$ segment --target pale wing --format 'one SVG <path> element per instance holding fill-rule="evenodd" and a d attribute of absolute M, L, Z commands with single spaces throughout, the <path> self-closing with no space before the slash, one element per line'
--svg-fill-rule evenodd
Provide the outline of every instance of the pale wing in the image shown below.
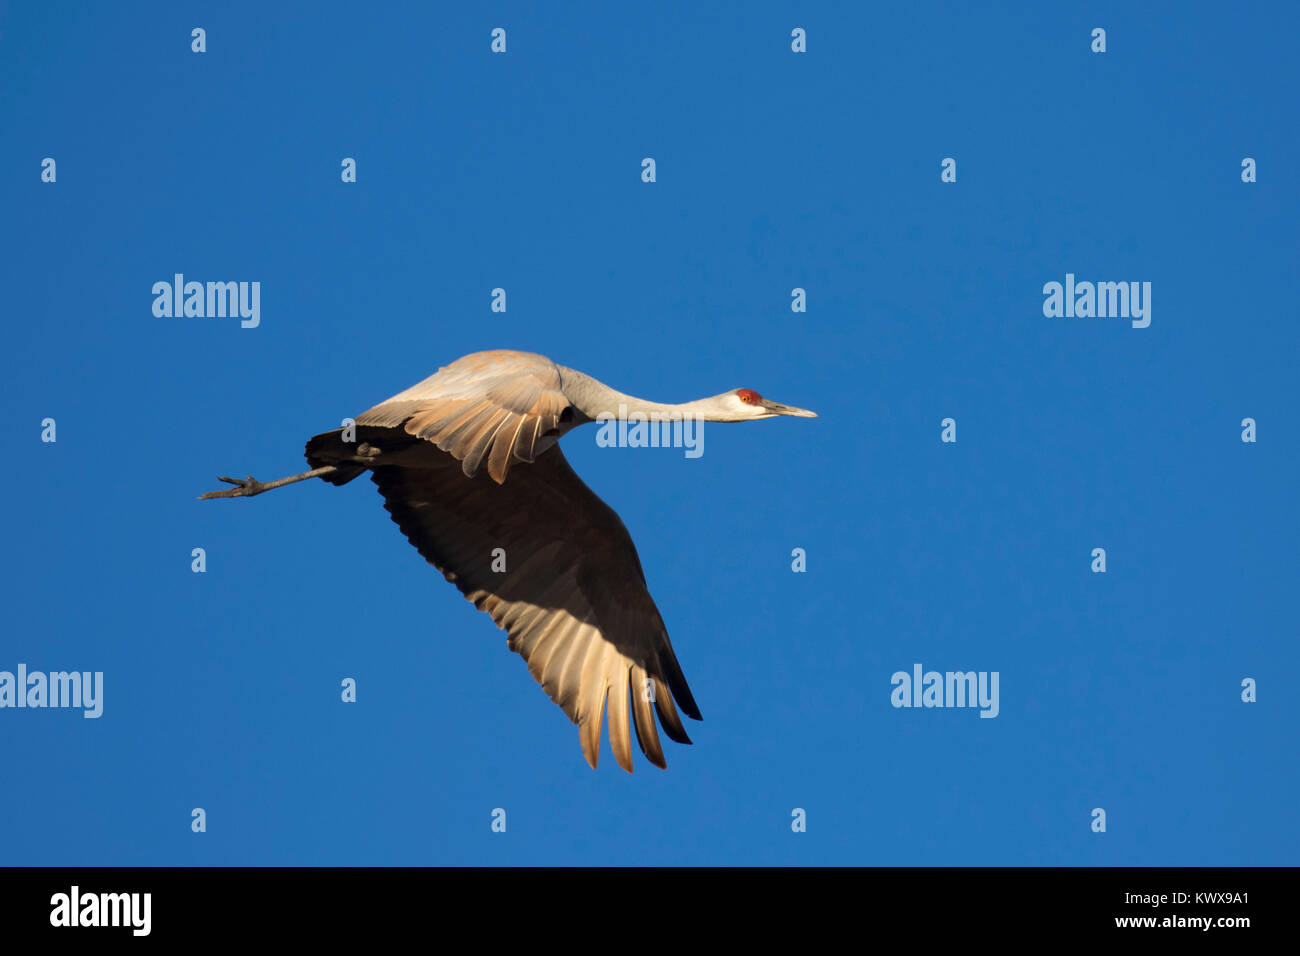
<path fill-rule="evenodd" d="M 502 484 L 513 461 L 532 462 L 558 435 L 558 426 L 572 417 L 569 402 L 562 391 L 560 374 L 553 361 L 532 353 L 501 350 L 468 354 L 423 381 L 356 417 L 357 424 L 398 428 L 430 442 L 461 461 L 464 474 L 473 478 L 485 461 L 492 480 Z"/>
<path fill-rule="evenodd" d="M 374 466 L 372 476 L 397 524 L 420 553 L 509 634 L 508 647 L 522 655 L 536 681 L 579 727 L 582 750 L 592 767 L 597 765 L 602 719 L 608 698 L 610 746 L 620 766 L 632 771 L 631 727 L 650 762 L 665 767 L 652 707 L 672 740 L 690 743 L 674 704 L 674 697 L 689 717 L 701 717 L 672 649 L 664 624 L 648 591 L 634 544 L 619 517 L 577 477 L 556 445 L 501 486 L 479 477 L 467 479 L 449 458 L 430 454 L 430 467 Z M 505 572 L 493 569 L 494 561 L 504 558 Z"/>

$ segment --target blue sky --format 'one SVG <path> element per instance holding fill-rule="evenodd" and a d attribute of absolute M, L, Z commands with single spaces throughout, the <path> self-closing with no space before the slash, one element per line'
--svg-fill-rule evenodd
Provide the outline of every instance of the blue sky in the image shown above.
<path fill-rule="evenodd" d="M 6 563 L 0 669 L 103 671 L 104 713 L 0 708 L 0 862 L 8 864 L 1296 864 L 1296 824 L 1297 330 L 1296 9 L 1188 4 L 999 5 L 730 4 L 393 6 L 0 4 L 0 193 L 4 214 Z M 586 766 L 574 727 L 536 686 L 499 631 L 408 547 L 369 483 L 300 485 L 245 502 L 196 502 L 220 473 L 274 478 L 303 469 L 302 443 L 469 352 L 492 348 L 535 350 L 637 396 L 677 402 L 743 386 L 822 416 L 707 428 L 705 451 L 596 448 L 594 427 L 565 438 L 569 461 L 626 522 L 705 722 L 689 726 L 696 746 L 668 745 L 669 771 Z M 891 707 L 891 674 L 914 666 L 999 673 L 1000 712 Z M 153 316 L 151 287 L 179 272 L 194 280 L 261 282 L 261 322 Z M 1151 282 L 1151 322 L 1044 316 L 1044 283 L 1082 280 Z M 342 678 L 358 681 L 357 703 L 339 701 Z M 489 52 L 492 28 L 506 29 L 507 53 Z M 356 158 L 357 183 L 340 182 L 342 158 Z M 1090 52 L 1092 28 L 1106 28 L 1107 52 Z M 207 811 L 207 833 L 190 832 L 192 808 Z M 791 549 L 807 549 L 807 572 L 791 572 Z M 1258 182 L 1241 182 L 1242 158 L 1256 159 Z M 191 52 L 191 28 L 205 28 L 207 52 Z M 807 53 L 790 51 L 793 28 L 807 30 Z M 940 182 L 943 158 L 957 160 L 957 182 Z M 507 289 L 507 312 L 489 311 L 495 287 Z M 1242 679 L 1258 681 L 1257 703 L 1242 702 Z M 792 809 L 807 811 L 807 833 L 791 832 Z M 642 158 L 656 159 L 656 183 L 641 182 Z"/>

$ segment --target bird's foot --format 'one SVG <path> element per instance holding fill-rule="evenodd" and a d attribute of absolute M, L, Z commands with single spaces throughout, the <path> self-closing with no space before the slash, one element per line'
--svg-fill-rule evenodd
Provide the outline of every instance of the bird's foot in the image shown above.
<path fill-rule="evenodd" d="M 224 476 L 218 476 L 218 480 L 237 486 L 233 488 L 206 493 L 200 496 L 199 500 L 215 498 L 226 498 L 250 496 L 257 495 L 268 489 L 266 485 L 251 476 L 241 479 L 236 479 Z"/>

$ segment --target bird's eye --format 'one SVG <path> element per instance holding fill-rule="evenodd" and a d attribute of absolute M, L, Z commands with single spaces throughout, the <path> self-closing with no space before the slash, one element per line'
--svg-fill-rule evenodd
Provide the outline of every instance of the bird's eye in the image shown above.
<path fill-rule="evenodd" d="M 755 405 L 762 403 L 762 397 L 756 392 L 749 389 L 739 389 L 736 394 L 739 399 L 748 404 Z"/>

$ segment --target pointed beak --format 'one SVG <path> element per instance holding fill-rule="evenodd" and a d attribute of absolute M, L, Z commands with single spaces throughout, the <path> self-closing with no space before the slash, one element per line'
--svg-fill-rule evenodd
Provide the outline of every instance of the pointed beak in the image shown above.
<path fill-rule="evenodd" d="M 774 415 L 781 415 L 797 417 L 812 418 L 818 417 L 817 413 L 804 409 L 764 400 L 761 405 Z"/>

